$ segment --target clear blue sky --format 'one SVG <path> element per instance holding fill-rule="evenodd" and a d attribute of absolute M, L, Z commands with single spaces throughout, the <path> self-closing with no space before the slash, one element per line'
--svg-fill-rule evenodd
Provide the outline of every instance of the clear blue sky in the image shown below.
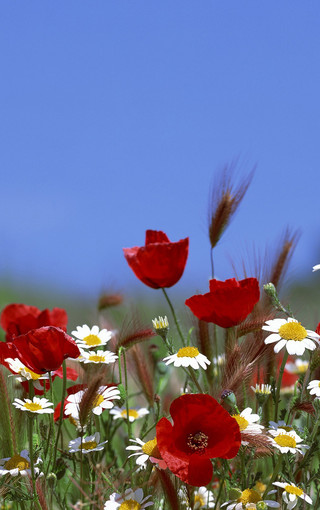
<path fill-rule="evenodd" d="M 240 155 L 244 175 L 257 162 L 256 176 L 237 215 L 215 255 L 216 275 L 222 279 L 234 276 L 228 255 L 239 261 L 254 244 L 262 252 L 266 245 L 275 246 L 285 225 L 301 229 L 302 236 L 291 266 L 293 277 L 310 275 L 312 265 L 320 262 L 319 176 L 320 172 L 320 29 L 320 2 L 287 0 L 277 1 L 156 0 L 34 1 L 2 0 L 0 4 L 0 95 L 1 243 L 0 274 L 15 283 L 54 286 L 69 293 L 94 295 L 107 285 L 153 293 L 136 280 L 123 257 L 121 248 L 144 244 L 144 233 L 147 228 L 164 230 L 173 241 L 190 236 L 190 254 L 184 277 L 178 285 L 205 292 L 210 274 L 207 222 L 208 189 L 218 167 Z"/>

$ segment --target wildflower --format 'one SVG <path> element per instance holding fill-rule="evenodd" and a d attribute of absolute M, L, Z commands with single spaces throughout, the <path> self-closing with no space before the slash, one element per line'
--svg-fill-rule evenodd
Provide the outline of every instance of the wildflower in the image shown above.
<path fill-rule="evenodd" d="M 36 307 L 23 304 L 18 304 L 14 303 L 9 305 L 4 308 L 1 314 L 0 321 L 1 327 L 6 331 L 6 340 L 11 340 L 15 337 L 28 332 L 33 329 L 37 329 L 46 326 L 54 326 L 60 328 L 66 332 L 68 319 L 65 309 L 55 308 L 51 311 L 47 309 L 41 311 Z"/>
<path fill-rule="evenodd" d="M 30 380 L 36 381 L 39 379 L 49 379 L 49 375 L 47 374 L 42 375 L 34 372 L 27 367 L 17 358 L 6 358 L 5 361 L 8 365 L 8 367 L 13 373 L 21 375 L 22 376 L 17 378 L 18 381 L 21 382 L 25 380 L 29 381 Z"/>
<path fill-rule="evenodd" d="M 140 487 L 137 490 L 127 489 L 123 495 L 116 493 L 111 494 L 110 498 L 106 502 L 104 506 L 104 510 L 143 510 L 149 506 L 153 505 L 153 502 L 147 500 L 152 496 L 143 497 L 143 491 Z"/>
<path fill-rule="evenodd" d="M 93 435 L 85 437 L 79 437 L 69 442 L 69 453 L 75 453 L 80 452 L 85 453 L 90 453 L 96 451 L 100 451 L 104 449 L 104 445 L 109 441 L 105 441 L 99 444 L 100 438 L 100 434 L 101 433 L 97 432 Z"/>
<path fill-rule="evenodd" d="M 283 488 L 284 490 L 282 494 L 282 498 L 287 505 L 288 510 L 292 510 L 296 506 L 298 501 L 298 497 L 299 497 L 308 503 L 313 504 L 311 498 L 303 492 L 303 490 L 292 483 L 278 482 L 273 482 L 273 485 Z"/>
<path fill-rule="evenodd" d="M 53 326 L 47 326 L 31 330 L 28 333 L 15 337 L 12 342 L 0 342 L 0 359 L 13 358 L 17 358 L 32 371 L 40 374 L 51 371 L 57 370 L 62 364 L 63 360 L 69 357 L 74 358 L 79 358 L 80 352 L 74 340 L 61 329 Z"/>
<path fill-rule="evenodd" d="M 71 332 L 71 335 L 75 337 L 77 345 L 83 349 L 88 348 L 92 348 L 106 345 L 108 341 L 112 338 L 112 332 L 105 329 L 99 330 L 99 327 L 95 325 L 91 329 L 87 324 L 82 326 L 77 326 L 77 329 Z"/>
<path fill-rule="evenodd" d="M 135 445 L 130 445 L 125 448 L 129 451 L 135 451 L 128 458 L 135 456 L 137 456 L 136 460 L 136 464 L 141 467 L 146 468 L 146 464 L 149 459 L 153 464 L 157 464 L 160 469 L 166 469 L 167 466 L 165 462 L 161 457 L 160 453 L 157 446 L 157 440 L 155 436 L 152 440 L 145 442 L 138 438 L 129 440 L 133 443 L 138 443 Z"/>
<path fill-rule="evenodd" d="M 189 239 L 186 238 L 177 242 L 170 242 L 167 236 L 164 232 L 160 231 L 147 230 L 146 235 L 145 246 L 139 247 L 127 248 L 123 249 L 126 260 L 138 279 L 148 286 L 156 289 L 174 286 L 180 279 L 184 271 L 188 255 Z"/>
<path fill-rule="evenodd" d="M 156 331 L 165 329 L 166 331 L 169 327 L 169 323 L 167 317 L 168 316 L 163 317 L 159 316 L 159 318 L 156 318 L 152 320 L 152 322 L 153 326 Z"/>
<path fill-rule="evenodd" d="M 319 343 L 319 335 L 311 330 L 307 330 L 296 320 L 292 318 L 286 319 L 275 319 L 266 321 L 266 324 L 261 329 L 272 332 L 265 340 L 265 344 L 277 342 L 274 348 L 274 352 L 277 353 L 286 345 L 287 352 L 292 355 L 303 355 L 306 348 L 313 351 L 316 347 L 315 342 Z"/>
<path fill-rule="evenodd" d="M 252 311 L 254 306 L 259 300 L 260 295 L 259 284 L 256 278 L 249 278 L 239 281 L 233 278 L 223 281 L 212 279 L 209 283 L 210 292 L 203 295 L 195 295 L 186 300 L 185 303 L 191 310 L 193 314 L 201 320 L 214 323 L 222 327 L 227 328 L 240 324 Z"/>
<path fill-rule="evenodd" d="M 95 415 L 99 415 L 106 409 L 111 409 L 114 405 L 112 401 L 116 399 L 120 399 L 120 392 L 117 387 L 113 386 L 101 386 L 98 391 L 97 395 L 95 397 L 92 407 L 92 411 Z M 67 400 L 65 407 L 64 412 L 67 416 L 71 415 L 75 420 L 79 420 L 79 407 L 86 390 L 81 390 L 77 392 L 68 395 Z"/>
<path fill-rule="evenodd" d="M 271 421 L 269 421 L 269 425 L 271 429 L 278 430 L 279 428 L 283 429 L 287 432 L 294 430 L 292 426 L 286 424 L 286 422 L 282 420 L 281 420 L 277 422 Z"/>
<path fill-rule="evenodd" d="M 234 489 L 229 492 L 234 493 L 235 497 L 222 505 L 221 507 L 228 505 L 226 510 L 244 510 L 242 509 L 263 510 L 268 507 L 275 508 L 279 508 L 280 504 L 274 501 L 270 500 L 264 500 L 261 494 L 257 490 L 253 489 L 246 489 L 243 491 Z"/>
<path fill-rule="evenodd" d="M 257 395 L 270 395 L 271 393 L 271 385 L 267 384 L 256 384 L 256 386 L 255 387 L 251 386 L 251 388 L 255 393 Z"/>
<path fill-rule="evenodd" d="M 209 365 L 211 364 L 207 357 L 200 353 L 196 347 L 191 346 L 187 347 L 180 348 L 177 353 L 166 357 L 162 360 L 168 365 L 173 362 L 175 367 L 183 366 L 184 367 L 188 367 L 190 366 L 195 369 L 199 369 L 201 366 L 205 371 L 207 368 L 206 364 Z"/>
<path fill-rule="evenodd" d="M 141 408 L 139 409 L 129 409 L 128 413 L 129 415 L 129 421 L 132 422 L 150 413 L 149 412 L 146 408 Z M 114 407 L 110 412 L 110 414 L 114 415 L 114 420 L 121 418 L 126 420 L 127 418 L 127 412 L 126 408 L 124 408 Z"/>
<path fill-rule="evenodd" d="M 273 437 L 272 440 L 272 445 L 280 450 L 281 453 L 287 453 L 289 452 L 294 454 L 297 452 L 304 454 L 300 448 L 308 448 L 308 446 L 301 444 L 297 444 L 302 442 L 302 440 L 294 430 L 290 430 L 288 431 L 283 428 L 279 428 L 276 430 L 270 429 L 269 432 Z"/>
<path fill-rule="evenodd" d="M 229 459 L 235 457 L 239 449 L 241 442 L 240 430 L 238 424 L 220 404 L 212 397 L 206 394 L 185 394 L 174 400 L 169 408 L 173 421 L 173 426 L 167 418 L 162 418 L 156 425 L 157 444 L 161 455 L 170 470 L 178 477 L 187 483 L 198 487 L 207 485 L 212 480 L 213 468 L 210 458 L 225 458 Z"/>
<path fill-rule="evenodd" d="M 80 348 L 80 351 L 81 355 L 78 359 L 79 362 L 82 362 L 86 364 L 90 363 L 101 364 L 110 364 L 115 362 L 118 358 L 115 354 L 109 351 L 105 351 L 99 350 L 97 352 L 93 351 L 88 351 L 88 352 Z"/>
<path fill-rule="evenodd" d="M 191 507 L 195 510 L 198 510 L 204 508 L 211 508 L 213 507 L 215 502 L 213 496 L 212 492 L 206 489 L 207 488 L 203 486 L 198 488 L 198 490 L 195 490 L 193 494 L 193 507 Z"/>
<path fill-rule="evenodd" d="M 252 434 L 256 434 L 261 433 L 261 431 L 264 427 L 256 423 L 260 418 L 258 414 L 252 414 L 252 409 L 248 407 L 239 414 L 236 414 L 232 416 L 238 424 L 241 432 Z"/>
<path fill-rule="evenodd" d="M 297 358 L 292 362 L 287 362 L 285 366 L 285 370 L 291 374 L 298 375 L 300 375 L 299 376 L 303 374 L 307 371 L 309 364 L 310 363 L 306 360 L 302 360 L 304 359 Z"/>
<path fill-rule="evenodd" d="M 313 380 L 311 381 L 310 381 L 307 387 L 308 390 L 310 390 L 310 395 L 315 395 L 316 397 L 320 397 L 320 381 L 318 380 Z"/>
<path fill-rule="evenodd" d="M 28 398 L 23 400 L 16 398 L 13 403 L 16 408 L 21 410 L 39 414 L 54 413 L 54 410 L 48 407 L 53 406 L 53 403 L 49 402 L 47 398 L 41 398 L 34 396 L 32 400 L 28 399 Z"/>
<path fill-rule="evenodd" d="M 9 474 L 12 476 L 16 476 L 18 475 L 31 477 L 31 462 L 28 450 L 21 450 L 20 454 L 16 454 L 11 457 L 0 459 L 0 476 L 3 476 Z M 35 475 L 39 475 L 39 469 L 37 466 L 41 461 L 39 457 L 34 464 L 34 471 Z"/>

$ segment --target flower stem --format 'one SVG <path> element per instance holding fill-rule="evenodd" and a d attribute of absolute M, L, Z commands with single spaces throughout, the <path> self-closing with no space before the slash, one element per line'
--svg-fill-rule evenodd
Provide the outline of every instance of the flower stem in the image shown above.
<path fill-rule="evenodd" d="M 55 447 L 54 445 L 53 464 L 53 468 L 54 468 L 56 460 L 58 443 L 62 425 L 63 421 L 64 408 L 64 404 L 66 392 L 66 363 L 64 359 L 62 366 L 63 368 L 62 394 L 61 399 L 61 404 L 59 420 L 58 429 L 56 436 Z"/>
<path fill-rule="evenodd" d="M 186 346 L 186 343 L 183 335 L 177 318 L 172 304 L 164 287 L 162 290 L 169 306 L 172 314 L 180 337 L 182 342 L 183 346 Z"/>
<path fill-rule="evenodd" d="M 277 383 L 276 393 L 275 412 L 274 417 L 274 421 L 277 422 L 278 416 L 278 412 L 280 397 L 280 391 L 282 379 L 286 362 L 287 362 L 288 356 L 288 352 L 286 351 L 283 358 L 281 366 Z"/>

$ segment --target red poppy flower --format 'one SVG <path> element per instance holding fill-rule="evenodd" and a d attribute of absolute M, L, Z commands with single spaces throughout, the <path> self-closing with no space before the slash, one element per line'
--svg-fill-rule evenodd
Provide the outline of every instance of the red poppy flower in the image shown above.
<path fill-rule="evenodd" d="M 18 304 L 14 303 L 5 307 L 1 313 L 0 322 L 1 326 L 6 332 L 6 339 L 10 341 L 14 337 L 24 334 L 33 329 L 36 329 L 45 326 L 54 326 L 62 329 L 66 332 L 68 319 L 66 311 L 60 308 L 55 308 L 51 311 L 47 309 L 41 311 L 36 307 L 23 304 Z"/>
<path fill-rule="evenodd" d="M 176 284 L 183 274 L 188 255 L 189 242 L 188 238 L 175 242 L 170 242 L 167 236 L 164 232 L 160 231 L 146 230 L 146 237 L 145 246 L 141 247 L 125 248 L 123 249 L 125 257 L 130 267 L 138 278 L 145 284 L 152 288 L 161 288 L 170 287 Z"/>
<path fill-rule="evenodd" d="M 52 326 L 42 327 L 43 328 L 34 329 L 25 334 L 14 338 L 13 342 L 0 342 L 0 361 L 8 357 L 15 358 L 19 358 L 22 363 L 35 373 L 43 373 L 57 370 L 61 365 L 64 359 L 69 357 L 76 358 L 80 357 L 80 352 L 74 340 L 61 329 Z"/>
<path fill-rule="evenodd" d="M 169 408 L 173 421 L 173 426 L 167 418 L 162 418 L 156 426 L 157 444 L 162 457 L 171 471 L 178 477 L 188 484 L 196 486 L 205 486 L 210 482 L 213 474 L 213 468 L 210 458 L 224 458 L 229 459 L 235 457 L 241 445 L 241 436 L 238 424 L 220 404 L 212 397 L 206 394 L 186 394 L 174 400 Z"/>
<path fill-rule="evenodd" d="M 260 295 L 259 284 L 256 278 L 249 278 L 239 281 L 233 278 L 222 281 L 213 279 L 209 281 L 210 292 L 203 295 L 195 295 L 186 300 L 185 303 L 191 310 L 193 314 L 201 320 L 214 323 L 222 327 L 227 328 L 240 324 L 252 311 L 255 304 L 259 301 Z"/>

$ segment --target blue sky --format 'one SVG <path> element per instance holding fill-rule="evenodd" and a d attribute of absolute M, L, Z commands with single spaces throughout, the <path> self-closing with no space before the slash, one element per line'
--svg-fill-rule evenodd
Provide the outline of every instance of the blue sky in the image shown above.
<path fill-rule="evenodd" d="M 190 255 L 180 288 L 205 291 L 210 273 L 207 216 L 209 188 L 221 166 L 238 157 L 240 177 L 257 164 L 254 180 L 239 211 L 215 255 L 216 275 L 222 279 L 234 276 L 229 257 L 239 263 L 253 245 L 263 252 L 266 245 L 276 248 L 280 234 L 287 225 L 300 229 L 302 235 L 291 265 L 292 278 L 310 277 L 311 266 L 320 262 L 320 222 L 318 192 L 320 164 L 319 140 L 320 116 L 319 90 L 320 4 L 316 1 L 270 1 L 160 0 L 112 0 L 53 2 L 36 0 L 0 2 L 1 28 L 0 134 L 1 138 L 0 164 L 2 181 L 0 236 L 1 240 L 0 275 L 15 284 L 54 287 L 67 293 L 93 296 L 108 285 L 131 291 L 152 292 L 135 279 L 122 255 L 122 248 L 144 244 L 145 229 L 163 229 L 173 241 L 190 236 Z"/>

